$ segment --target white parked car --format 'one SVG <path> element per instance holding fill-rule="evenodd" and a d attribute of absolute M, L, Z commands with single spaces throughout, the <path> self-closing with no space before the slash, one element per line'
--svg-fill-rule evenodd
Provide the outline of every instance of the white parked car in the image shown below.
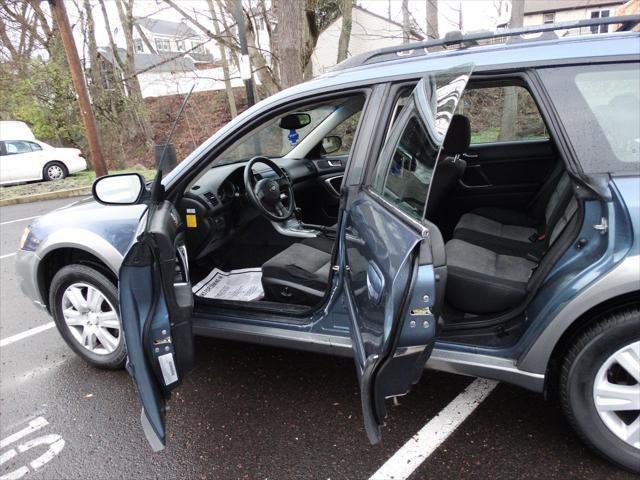
<path fill-rule="evenodd" d="M 37 140 L 0 140 L 0 185 L 38 180 L 57 180 L 65 178 L 69 174 L 87 170 L 87 163 L 80 150 L 75 148 L 57 148 Z"/>

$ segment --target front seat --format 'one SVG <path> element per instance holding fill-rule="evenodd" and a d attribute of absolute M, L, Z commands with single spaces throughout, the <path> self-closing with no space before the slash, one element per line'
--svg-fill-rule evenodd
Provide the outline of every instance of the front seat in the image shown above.
<path fill-rule="evenodd" d="M 426 217 L 432 220 L 434 214 L 446 194 L 451 191 L 458 181 L 464 174 L 467 164 L 460 156 L 468 151 L 471 136 L 469 119 L 465 116 L 460 114 L 455 114 L 452 119 L 449 129 L 443 143 L 442 151 L 433 176 L 433 181 L 430 186 Z"/>
<path fill-rule="evenodd" d="M 262 267 L 262 283 L 265 294 L 265 300 L 310 306 L 318 304 L 324 296 L 328 285 L 331 268 L 331 256 L 334 239 L 322 236 L 317 236 L 292 245 L 269 260 Z"/>

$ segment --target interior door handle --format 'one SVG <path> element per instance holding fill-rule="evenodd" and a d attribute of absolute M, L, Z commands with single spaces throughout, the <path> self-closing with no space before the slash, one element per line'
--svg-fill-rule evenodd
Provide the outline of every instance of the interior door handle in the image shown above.
<path fill-rule="evenodd" d="M 385 284 L 385 279 L 380 269 L 373 261 L 369 261 L 367 271 L 367 289 L 370 300 L 375 304 L 379 304 L 382 298 Z"/>

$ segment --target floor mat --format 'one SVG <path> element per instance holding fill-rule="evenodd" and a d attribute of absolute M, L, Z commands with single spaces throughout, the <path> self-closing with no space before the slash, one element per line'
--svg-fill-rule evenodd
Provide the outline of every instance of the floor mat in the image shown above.
<path fill-rule="evenodd" d="M 234 270 L 227 272 L 214 268 L 209 275 L 193 287 L 194 294 L 200 297 L 212 299 L 244 301 L 256 301 L 262 299 L 264 296 L 261 280 L 262 273 L 260 268 L 250 268 Z"/>

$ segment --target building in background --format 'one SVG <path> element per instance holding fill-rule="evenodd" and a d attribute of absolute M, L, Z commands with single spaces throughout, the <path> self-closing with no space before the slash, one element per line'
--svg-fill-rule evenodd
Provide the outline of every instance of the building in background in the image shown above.
<path fill-rule="evenodd" d="M 398 45 L 403 42 L 403 30 L 401 24 L 379 15 L 359 6 L 354 6 L 352 12 L 352 27 L 347 56 L 351 56 L 385 47 Z M 342 26 L 342 16 L 340 16 L 320 34 L 312 59 L 313 72 L 314 76 L 320 75 L 335 66 L 337 60 L 338 44 Z M 423 35 L 411 30 L 411 41 L 418 41 L 423 40 Z"/>
<path fill-rule="evenodd" d="M 626 3 L 633 3 L 623 0 L 525 0 L 524 11 L 524 26 L 536 25 L 559 22 L 575 21 L 584 19 L 603 18 L 617 15 L 616 10 Z M 573 35 L 593 33 L 593 34 L 604 33 L 616 30 L 611 26 L 604 25 L 602 26 L 595 26 L 579 30 L 571 30 L 568 34 Z M 560 30 L 555 33 L 559 36 L 563 36 L 566 32 Z"/>
<path fill-rule="evenodd" d="M 225 86 L 223 80 L 223 73 L 218 61 L 209 51 L 213 42 L 207 37 L 199 34 L 183 21 L 175 22 L 148 17 L 136 18 L 136 26 L 133 31 L 135 68 L 144 98 L 187 93 L 194 84 L 194 91 L 224 90 Z M 102 77 L 107 85 L 113 81 L 121 81 L 124 75 L 119 66 L 110 47 L 99 47 Z M 239 87 L 243 85 L 237 73 L 233 72 L 232 86 Z M 126 52 L 124 48 L 118 48 L 116 53 L 122 61 L 126 61 Z"/>

